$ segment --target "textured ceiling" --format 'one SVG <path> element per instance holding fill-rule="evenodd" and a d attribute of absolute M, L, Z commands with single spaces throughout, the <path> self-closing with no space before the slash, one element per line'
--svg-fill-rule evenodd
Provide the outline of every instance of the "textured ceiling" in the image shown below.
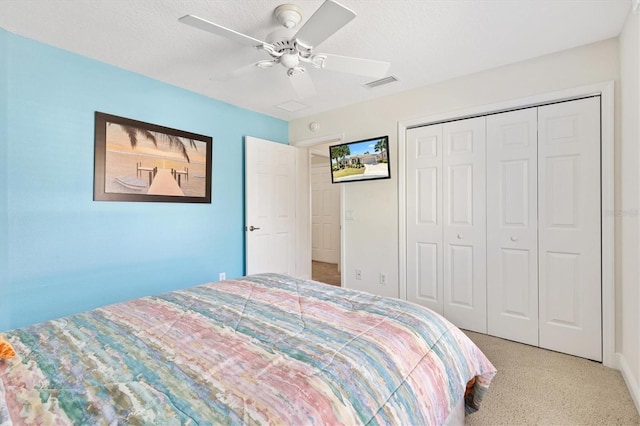
<path fill-rule="evenodd" d="M 285 68 L 279 66 L 265 70 L 256 68 L 232 79 L 220 80 L 221 76 L 242 66 L 269 57 L 264 53 L 180 23 L 177 18 L 187 14 L 192 14 L 262 40 L 279 26 L 272 14 L 275 7 L 285 2 L 281 0 L 0 0 L 0 26 L 8 31 L 172 84 L 216 99 L 287 120 L 507 64 L 617 36 L 631 8 L 630 0 L 336 0 L 358 14 L 356 18 L 318 47 L 315 51 L 391 62 L 390 74 L 399 78 L 398 82 L 374 89 L 363 87 L 371 78 L 311 68 L 308 72 L 316 85 L 317 95 L 300 100 L 287 81 Z M 290 1 L 300 6 L 304 13 L 303 22 L 322 4 L 322 0 Z M 274 106 L 294 99 L 309 106 L 297 112 L 286 112 Z"/>

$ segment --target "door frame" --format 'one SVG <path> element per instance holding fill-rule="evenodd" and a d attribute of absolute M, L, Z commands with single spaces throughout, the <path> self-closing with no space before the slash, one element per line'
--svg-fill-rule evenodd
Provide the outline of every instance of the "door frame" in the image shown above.
<path fill-rule="evenodd" d="M 345 262 L 345 252 L 344 223 L 344 185 L 340 185 L 340 207 L 339 211 L 340 219 L 340 266 L 341 286 L 345 281 L 345 270 L 344 266 Z M 311 148 L 314 146 L 334 141 L 338 144 L 343 143 L 344 139 L 344 133 L 330 135 L 317 137 L 316 138 L 306 139 L 294 142 L 290 142 L 290 145 L 302 148 Z M 309 184 L 307 190 L 309 193 L 309 200 L 308 235 L 310 244 L 312 240 L 312 229 L 311 190 L 311 184 L 310 180 L 311 170 L 311 150 L 308 156 L 308 164 Z"/>
<path fill-rule="evenodd" d="M 398 173 L 399 207 L 398 215 L 399 225 L 399 295 L 402 300 L 407 298 L 406 266 L 406 201 L 406 132 L 409 128 L 484 115 L 540 105 L 548 103 L 569 100 L 588 96 L 601 95 L 601 241 L 602 251 L 601 255 L 602 291 L 602 344 L 603 366 L 619 369 L 615 349 L 615 261 L 614 257 L 615 237 L 615 215 L 611 214 L 614 210 L 614 178 L 614 119 L 615 115 L 614 102 L 614 81 L 610 80 L 597 83 L 506 101 L 483 105 L 466 109 L 403 120 L 398 122 L 398 169 L 405 173 Z"/>

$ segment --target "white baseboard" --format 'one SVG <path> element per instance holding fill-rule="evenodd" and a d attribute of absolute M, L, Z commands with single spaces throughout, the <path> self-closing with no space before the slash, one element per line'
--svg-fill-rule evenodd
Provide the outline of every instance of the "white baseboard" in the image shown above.
<path fill-rule="evenodd" d="M 628 389 L 635 404 L 637 410 L 640 414 L 640 387 L 638 381 L 634 378 L 627 362 L 625 358 L 622 353 L 617 353 L 618 363 L 619 370 L 620 370 Z"/>

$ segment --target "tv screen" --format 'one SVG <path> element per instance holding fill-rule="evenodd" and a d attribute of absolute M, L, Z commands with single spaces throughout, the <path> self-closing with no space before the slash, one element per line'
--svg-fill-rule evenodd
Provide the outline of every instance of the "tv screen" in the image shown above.
<path fill-rule="evenodd" d="M 335 145 L 329 147 L 330 153 L 332 176 L 332 183 L 339 183 L 390 178 L 390 168 L 388 146 L 388 136 L 382 136 L 363 140 Z"/>

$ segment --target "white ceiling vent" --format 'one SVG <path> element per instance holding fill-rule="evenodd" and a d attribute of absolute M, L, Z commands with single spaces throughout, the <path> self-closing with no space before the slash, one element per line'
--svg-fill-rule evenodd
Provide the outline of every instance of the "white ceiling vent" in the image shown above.
<path fill-rule="evenodd" d="M 374 88 L 389 84 L 398 81 L 398 78 L 394 76 L 389 76 L 384 78 L 367 83 L 363 86 L 370 88 Z"/>
<path fill-rule="evenodd" d="M 294 100 L 291 100 L 284 103 L 274 106 L 276 107 L 289 112 L 295 112 L 309 107 L 308 105 L 298 102 Z"/>

